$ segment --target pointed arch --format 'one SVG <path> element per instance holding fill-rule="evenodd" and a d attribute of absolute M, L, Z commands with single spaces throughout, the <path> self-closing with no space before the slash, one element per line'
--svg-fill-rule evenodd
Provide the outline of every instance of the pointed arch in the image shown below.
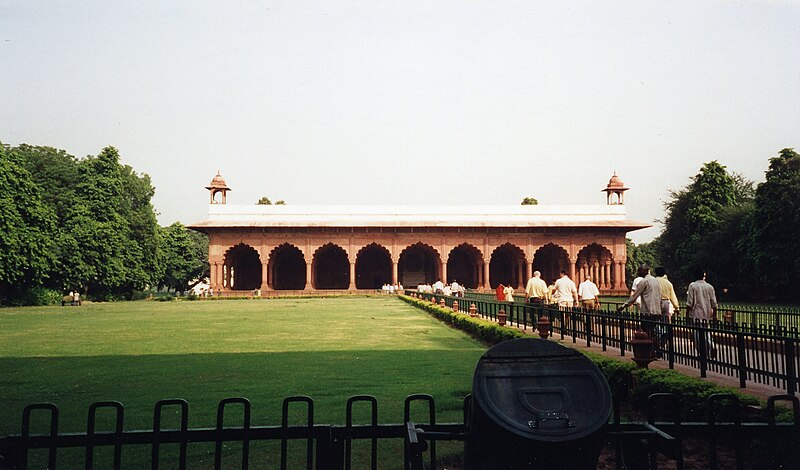
<path fill-rule="evenodd" d="M 414 286 L 425 283 L 435 283 L 440 274 L 441 257 L 437 250 L 431 246 L 421 242 L 417 242 L 404 248 L 400 253 L 398 265 L 398 274 L 399 282 L 405 286 Z"/>
<path fill-rule="evenodd" d="M 548 285 L 553 283 L 559 276 L 561 270 L 569 271 L 569 254 L 565 248 L 554 243 L 548 243 L 539 248 L 534 254 L 533 263 L 533 269 L 541 272 L 541 277 Z"/>
<path fill-rule="evenodd" d="M 313 288 L 322 290 L 333 289 L 338 289 L 343 290 L 348 288 L 350 281 L 349 260 L 345 249 L 338 245 L 331 243 L 327 243 L 316 250 L 313 255 L 312 260 L 312 284 Z"/>
<path fill-rule="evenodd" d="M 576 282 L 590 276 L 601 290 L 611 290 L 614 285 L 613 255 L 610 249 L 597 243 L 592 243 L 583 247 L 578 253 L 576 265 Z"/>
<path fill-rule="evenodd" d="M 359 250 L 356 256 L 355 267 L 356 278 L 355 283 L 357 289 L 379 289 L 382 285 L 387 284 L 392 282 L 392 261 L 390 251 L 385 247 L 376 243 L 370 243 Z"/>
<path fill-rule="evenodd" d="M 523 288 L 523 282 L 526 257 L 524 251 L 519 247 L 509 242 L 499 246 L 493 250 L 490 259 L 489 273 L 490 287 L 495 288 L 500 284 L 517 288 Z"/>
<path fill-rule="evenodd" d="M 262 280 L 262 264 L 258 253 L 252 246 L 242 243 L 240 243 L 228 249 L 224 254 L 223 269 L 223 287 L 232 290 L 250 290 L 260 288 Z"/>
<path fill-rule="evenodd" d="M 476 247 L 468 243 L 462 243 L 451 250 L 448 255 L 447 264 L 447 271 L 448 281 L 456 281 L 463 286 L 473 289 L 477 288 L 479 285 L 480 274 L 483 267 L 483 256 L 480 250 Z"/>
<path fill-rule="evenodd" d="M 284 243 L 277 246 L 270 252 L 268 266 L 268 283 L 271 288 L 275 290 L 303 290 L 306 286 L 306 261 L 302 251 L 296 246 L 288 243 Z"/>

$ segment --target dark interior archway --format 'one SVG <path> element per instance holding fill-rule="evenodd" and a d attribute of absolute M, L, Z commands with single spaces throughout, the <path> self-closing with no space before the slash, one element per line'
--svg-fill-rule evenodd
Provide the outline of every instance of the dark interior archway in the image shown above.
<path fill-rule="evenodd" d="M 416 243 L 405 248 L 400 255 L 398 265 L 398 272 L 399 282 L 406 287 L 415 286 L 426 283 L 431 284 L 438 280 L 440 259 L 437 252 L 430 246 L 420 243 Z"/>
<path fill-rule="evenodd" d="M 522 279 L 524 272 L 519 272 L 524 270 L 525 257 L 523 251 L 518 247 L 507 243 L 495 249 L 491 256 L 489 269 L 490 281 L 490 287 L 495 288 L 500 284 L 507 286 L 511 286 L 515 288 L 522 287 Z"/>
<path fill-rule="evenodd" d="M 275 248 L 270 255 L 269 265 L 268 268 L 271 274 L 272 283 L 271 287 L 276 290 L 301 290 L 305 288 L 306 280 L 306 263 L 303 254 L 297 247 L 288 244 L 284 244 Z"/>
<path fill-rule="evenodd" d="M 533 269 L 541 272 L 541 278 L 550 285 L 559 277 L 560 270 L 564 270 L 568 272 L 569 260 L 569 256 L 566 250 L 560 246 L 550 243 L 543 246 L 536 251 L 533 262 Z"/>
<path fill-rule="evenodd" d="M 259 255 L 255 249 L 245 244 L 238 244 L 228 250 L 225 255 L 225 259 L 224 263 L 226 267 L 225 272 L 226 279 L 224 284 L 234 290 L 250 290 L 260 288 L 262 281 L 262 266 Z"/>
<path fill-rule="evenodd" d="M 356 273 L 356 289 L 378 289 L 385 284 L 391 283 L 392 279 L 392 262 L 390 253 L 387 249 L 379 245 L 373 243 L 366 246 L 359 251 L 357 256 L 355 269 Z"/>
<path fill-rule="evenodd" d="M 482 256 L 477 248 L 471 245 L 465 243 L 456 247 L 450 252 L 447 263 L 447 268 L 448 282 L 456 281 L 462 286 L 473 289 L 478 287 L 478 275 L 479 271 L 483 266 Z"/>
<path fill-rule="evenodd" d="M 348 289 L 350 281 L 349 263 L 347 254 L 342 247 L 330 243 L 321 247 L 315 252 L 312 265 L 313 275 L 313 284 L 316 289 Z"/>

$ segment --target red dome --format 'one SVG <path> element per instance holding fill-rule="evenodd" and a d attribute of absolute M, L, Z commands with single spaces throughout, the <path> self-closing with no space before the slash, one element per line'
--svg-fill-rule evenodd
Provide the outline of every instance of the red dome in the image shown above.
<path fill-rule="evenodd" d="M 210 184 L 206 189 L 224 189 L 229 190 L 225 181 L 218 171 L 216 176 L 212 180 Z"/>
<path fill-rule="evenodd" d="M 608 185 L 609 188 L 623 188 L 624 184 L 620 178 L 614 172 L 614 174 L 610 179 Z"/>

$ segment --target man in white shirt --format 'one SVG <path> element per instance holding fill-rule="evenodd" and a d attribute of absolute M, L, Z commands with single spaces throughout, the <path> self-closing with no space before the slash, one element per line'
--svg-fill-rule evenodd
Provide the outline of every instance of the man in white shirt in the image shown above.
<path fill-rule="evenodd" d="M 567 275 L 566 271 L 562 270 L 559 278 L 555 283 L 555 296 L 557 296 L 559 309 L 564 309 L 575 306 L 576 308 L 578 305 L 578 296 L 575 284 Z"/>
<path fill-rule="evenodd" d="M 441 280 L 437 280 L 433 285 L 432 288 L 433 292 L 440 295 L 443 294 L 444 284 Z"/>
<path fill-rule="evenodd" d="M 460 293 L 460 287 L 455 278 L 450 287 L 452 295 L 459 297 Z"/>
<path fill-rule="evenodd" d="M 595 283 L 592 283 L 591 276 L 587 274 L 584 281 L 579 285 L 578 292 L 582 307 L 587 310 L 596 310 L 600 306 L 599 297 L 599 290 Z"/>

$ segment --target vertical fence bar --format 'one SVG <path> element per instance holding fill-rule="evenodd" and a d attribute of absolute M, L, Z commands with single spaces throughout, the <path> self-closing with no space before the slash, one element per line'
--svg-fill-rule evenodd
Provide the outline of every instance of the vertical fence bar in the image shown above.
<path fill-rule="evenodd" d="M 798 379 L 796 367 L 795 350 L 797 344 L 795 340 L 787 337 L 784 343 L 785 370 L 786 378 L 786 387 L 787 393 L 791 395 L 797 392 L 798 384 Z"/>
<path fill-rule="evenodd" d="M 241 404 L 243 407 L 243 421 L 242 428 L 245 434 L 242 440 L 242 469 L 249 469 L 249 439 L 248 435 L 251 423 L 251 404 L 246 398 L 240 397 L 225 398 L 219 402 L 217 410 L 216 425 L 215 460 L 215 470 L 220 470 L 222 467 L 222 455 L 225 407 L 230 404 Z"/>
<path fill-rule="evenodd" d="M 377 428 L 378 424 L 377 411 L 377 400 L 374 396 L 362 395 L 350 397 L 347 402 L 346 415 L 346 426 L 348 430 L 352 429 L 353 423 L 353 418 L 352 414 L 353 404 L 357 402 L 365 402 L 371 404 L 371 425 L 373 429 L 371 441 L 371 470 L 377 470 Z M 348 437 L 345 443 L 345 470 L 351 470 L 352 461 L 352 438 Z"/>
<path fill-rule="evenodd" d="M 21 438 L 22 446 L 21 453 L 22 457 L 21 470 L 27 470 L 28 466 L 28 440 L 30 436 L 30 422 L 31 412 L 35 410 L 46 410 L 50 411 L 50 431 L 49 429 L 50 443 L 48 453 L 48 469 L 52 470 L 56 469 L 57 446 L 55 439 L 58 435 L 59 409 L 55 404 L 49 403 L 27 405 L 23 410 L 23 414 Z"/>
<path fill-rule="evenodd" d="M 423 402 L 428 404 L 428 425 L 435 425 L 436 423 L 435 413 L 436 415 L 434 398 L 430 395 L 424 394 L 416 394 L 406 397 L 404 405 L 404 423 L 409 423 L 411 420 L 411 404 L 414 402 Z M 436 470 L 436 441 L 431 441 L 429 446 L 430 454 L 430 467 L 432 470 Z M 404 466 L 405 470 L 409 470 L 409 454 L 410 450 L 407 442 L 404 442 Z M 414 422 L 418 425 L 420 423 Z"/>
<path fill-rule="evenodd" d="M 186 432 L 188 429 L 188 402 L 183 399 L 170 399 L 168 400 L 161 400 L 156 403 L 154 411 L 153 434 L 153 441 L 151 449 L 151 462 L 152 470 L 158 470 L 159 466 L 160 443 L 161 423 L 163 408 L 170 405 L 178 405 L 181 411 L 180 426 L 180 430 L 183 435 L 180 443 L 179 452 L 179 469 L 185 470 L 186 466 L 186 449 L 187 451 Z"/>
<path fill-rule="evenodd" d="M 96 433 L 96 416 L 98 408 L 111 408 L 116 411 L 115 424 L 115 441 L 114 448 L 113 469 L 121 469 L 121 444 L 120 440 L 123 433 L 124 407 L 120 402 L 112 401 L 106 402 L 96 402 L 91 404 L 89 408 L 87 420 L 87 436 L 89 441 L 86 447 L 85 462 L 85 469 L 90 470 L 93 468 L 94 458 L 94 440 Z"/>
<path fill-rule="evenodd" d="M 291 403 L 306 403 L 306 423 L 308 434 L 306 445 L 306 464 L 307 470 L 312 470 L 313 466 L 313 437 L 314 415 L 314 404 L 312 399 L 307 396 L 293 396 L 284 399 L 282 405 L 282 419 L 281 424 L 284 430 L 281 442 L 281 450 L 280 465 L 281 470 L 286 470 L 288 463 L 288 441 L 285 430 L 289 428 L 289 407 Z"/>

